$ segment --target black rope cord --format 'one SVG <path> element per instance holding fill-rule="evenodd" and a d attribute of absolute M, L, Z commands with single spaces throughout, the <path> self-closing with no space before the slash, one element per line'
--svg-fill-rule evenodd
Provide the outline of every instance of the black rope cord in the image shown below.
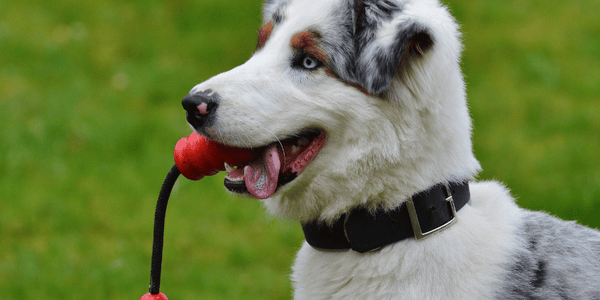
<path fill-rule="evenodd" d="M 163 249 L 164 229 L 166 210 L 170 194 L 177 179 L 181 173 L 175 164 L 171 169 L 167 175 L 159 194 L 155 214 L 154 224 L 153 245 L 151 266 L 151 270 L 150 293 L 154 295 L 159 293 L 161 274 L 161 269 Z"/>

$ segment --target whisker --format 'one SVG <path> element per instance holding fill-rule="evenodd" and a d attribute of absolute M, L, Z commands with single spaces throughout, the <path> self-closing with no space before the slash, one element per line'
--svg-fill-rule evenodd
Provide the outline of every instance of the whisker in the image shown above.
<path fill-rule="evenodd" d="M 284 158 L 284 162 L 286 157 L 286 156 L 284 147 L 281 141 L 274 133 L 269 130 L 265 128 L 266 132 L 267 131 L 273 135 L 276 139 L 278 143 L 281 148 Z"/>
<path fill-rule="evenodd" d="M 250 136 L 246 134 L 242 134 L 244 131 L 242 127 L 240 125 L 236 124 L 235 125 L 238 129 L 238 135 L 239 137 L 243 137 L 246 141 L 246 148 L 253 148 L 253 144 Z M 258 143 L 262 142 L 261 141 L 255 138 L 253 139 Z M 246 126 L 248 126 L 247 124 Z M 251 126 L 250 124 L 249 126 Z"/>
<path fill-rule="evenodd" d="M 246 124 L 246 126 L 249 126 L 257 132 L 264 136 L 272 136 L 279 145 L 282 151 L 284 159 L 284 163 L 285 165 L 286 154 L 285 149 L 281 140 L 278 136 L 268 129 L 263 127 L 260 128 L 256 126 L 250 124 Z M 246 137 L 248 137 L 247 134 Z"/>

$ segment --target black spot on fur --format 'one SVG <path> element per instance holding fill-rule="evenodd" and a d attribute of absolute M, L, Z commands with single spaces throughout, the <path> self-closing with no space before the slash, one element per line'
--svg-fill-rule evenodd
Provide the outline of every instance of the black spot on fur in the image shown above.
<path fill-rule="evenodd" d="M 538 288 L 539 288 L 544 284 L 546 276 L 546 262 L 540 260 L 539 262 L 538 260 L 537 268 L 534 273 L 535 278 L 534 279 L 532 283 L 533 287 Z"/>
<path fill-rule="evenodd" d="M 392 19 L 394 15 L 402 10 L 402 4 L 395 1 L 385 0 L 367 0 L 363 1 L 356 1 L 355 6 L 357 20 L 360 20 L 363 26 L 365 22 L 371 25 L 377 23 L 379 24 L 384 21 L 388 21 Z M 359 25 L 357 22 L 357 29 L 359 29 Z"/>
<path fill-rule="evenodd" d="M 289 1 L 287 0 L 266 0 L 263 6 L 263 13 L 264 21 L 267 22 L 269 18 L 272 18 L 276 25 L 280 23 L 285 19 L 283 12 Z"/>
<path fill-rule="evenodd" d="M 281 23 L 283 18 L 280 11 L 278 11 L 274 13 L 272 17 L 276 24 L 277 24 Z"/>
<path fill-rule="evenodd" d="M 378 1 L 371 0 L 367 1 L 356 1 L 355 6 L 355 42 L 356 64 L 355 72 L 357 82 L 364 87 L 370 93 L 376 95 L 382 95 L 389 87 L 396 73 L 399 69 L 402 60 L 408 62 L 410 58 L 423 56 L 434 44 L 434 40 L 428 28 L 415 21 L 409 21 L 403 22 L 398 25 L 396 37 L 392 43 L 388 45 L 377 44 L 377 34 L 383 24 L 390 21 L 402 12 L 403 8 L 402 4 L 394 1 L 386 0 Z"/>
<path fill-rule="evenodd" d="M 386 0 L 382 1 L 357 1 L 355 5 L 356 14 L 356 47 L 357 53 L 368 44 L 374 40 L 379 27 L 383 22 L 391 20 L 395 14 L 401 12 L 402 8 L 398 3 Z"/>
<path fill-rule="evenodd" d="M 538 242 L 536 236 L 532 236 L 529 240 L 528 246 L 528 250 L 532 252 L 535 252 L 537 250 L 537 246 Z"/>
<path fill-rule="evenodd" d="M 400 24 L 394 42 L 386 46 L 376 45 L 372 45 L 373 41 L 369 41 L 358 49 L 359 56 L 357 62 L 357 76 L 358 80 L 370 93 L 378 95 L 384 93 L 389 87 L 395 75 L 402 63 L 407 63 L 412 57 L 422 57 L 425 52 L 431 48 L 434 42 L 429 30 L 424 26 L 416 22 Z"/>
<path fill-rule="evenodd" d="M 514 249 L 504 267 L 505 272 L 493 299 L 499 300 L 510 299 L 519 300 L 542 299 L 600 299 L 600 287 L 598 283 L 600 264 L 597 254 L 600 247 L 600 240 L 596 231 L 571 222 L 566 222 L 540 212 L 526 212 L 520 228 L 515 231 L 518 244 Z"/>
<path fill-rule="evenodd" d="M 355 28 L 353 15 L 354 9 L 353 4 L 345 2 L 341 4 L 339 8 L 333 10 L 333 14 L 330 19 L 336 21 L 335 27 L 335 31 L 328 30 L 323 32 L 323 38 L 321 42 L 323 47 L 329 58 L 329 68 L 341 79 L 346 82 L 355 82 L 355 65 L 354 63 L 356 55 L 353 41 L 355 40 L 354 35 Z"/>

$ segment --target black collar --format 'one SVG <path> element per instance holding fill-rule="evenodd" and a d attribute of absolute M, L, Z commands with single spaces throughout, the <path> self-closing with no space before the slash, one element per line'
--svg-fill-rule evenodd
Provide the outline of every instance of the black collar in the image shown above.
<path fill-rule="evenodd" d="M 379 210 L 374 213 L 363 207 L 358 207 L 343 215 L 330 226 L 318 221 L 314 221 L 302 224 L 306 240 L 310 245 L 317 249 L 334 250 L 350 249 L 362 253 L 378 249 L 389 244 L 408 238 L 413 237 L 420 239 L 424 238 L 447 227 L 456 221 L 456 211 L 460 210 L 470 199 L 469 186 L 467 181 L 460 183 L 438 184 L 413 196 L 400 206 L 392 210 Z"/>

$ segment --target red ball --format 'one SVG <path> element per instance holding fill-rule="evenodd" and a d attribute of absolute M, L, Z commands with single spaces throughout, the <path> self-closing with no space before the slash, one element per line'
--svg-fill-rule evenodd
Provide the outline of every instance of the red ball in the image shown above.
<path fill-rule="evenodd" d="M 257 155 L 254 150 L 245 148 L 239 148 L 227 146 L 217 143 L 193 132 L 189 137 L 180 139 L 175 147 L 174 156 L 177 167 L 182 174 L 187 178 L 191 180 L 198 180 L 206 176 L 213 175 L 224 170 L 225 161 L 231 165 L 239 165 L 252 161 Z"/>
<path fill-rule="evenodd" d="M 152 294 L 149 292 L 148 292 L 141 297 L 140 300 L 168 300 L 168 299 L 165 294 L 161 293 L 157 294 Z"/>
<path fill-rule="evenodd" d="M 254 149 L 244 148 L 239 148 L 226 146 L 221 144 L 217 144 L 219 150 L 221 154 L 223 161 L 233 166 L 237 166 L 248 163 L 252 161 L 258 157 L 258 153 Z"/>

